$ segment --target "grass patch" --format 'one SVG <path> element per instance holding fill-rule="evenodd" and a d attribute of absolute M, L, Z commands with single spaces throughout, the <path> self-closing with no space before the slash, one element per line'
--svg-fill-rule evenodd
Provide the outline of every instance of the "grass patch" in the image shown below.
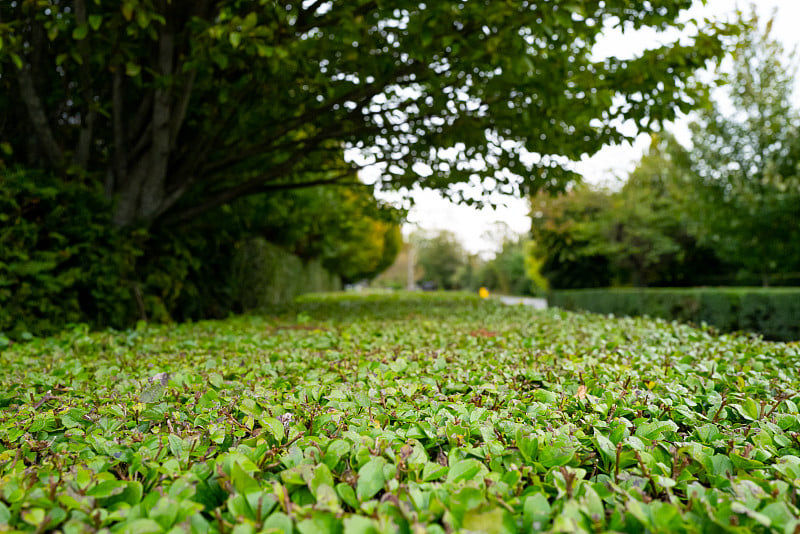
<path fill-rule="evenodd" d="M 310 533 L 602 531 L 641 532 L 793 532 L 800 525 L 799 350 L 796 344 L 767 343 L 754 337 L 718 336 L 680 324 L 641 319 L 607 319 L 594 315 L 504 306 L 464 295 L 399 295 L 304 297 L 292 312 L 279 317 L 245 316 L 222 321 L 112 333 L 91 333 L 79 328 L 55 337 L 5 347 L 0 361 L 0 530 L 84 532 L 265 532 Z"/>

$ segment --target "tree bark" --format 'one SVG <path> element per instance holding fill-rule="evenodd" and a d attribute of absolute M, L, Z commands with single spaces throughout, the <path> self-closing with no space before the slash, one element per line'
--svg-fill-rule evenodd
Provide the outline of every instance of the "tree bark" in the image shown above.
<path fill-rule="evenodd" d="M 113 74 L 112 89 L 112 113 L 114 144 L 112 183 L 107 184 L 107 194 L 112 196 L 115 187 L 115 183 L 125 183 L 127 180 L 127 166 L 128 160 L 124 118 L 124 83 L 123 65 L 117 65 Z"/>
<path fill-rule="evenodd" d="M 88 40 L 84 38 L 78 44 L 78 50 L 82 60 L 79 72 L 80 94 L 83 101 L 83 109 L 81 113 L 81 125 L 78 142 L 74 156 L 74 161 L 77 166 L 85 169 L 88 165 L 90 156 L 93 133 L 96 116 L 96 111 L 93 101 L 92 81 L 89 69 L 90 55 Z M 87 12 L 85 0 L 74 0 L 76 22 L 80 25 L 88 25 Z"/>
<path fill-rule="evenodd" d="M 146 220 L 152 217 L 159 212 L 165 196 L 166 179 L 169 162 L 171 134 L 171 87 L 175 80 L 159 83 L 155 91 L 152 118 L 152 141 L 149 153 L 150 165 L 149 171 L 142 184 L 141 195 L 139 205 L 140 217 Z M 160 36 L 158 44 L 158 66 L 160 75 L 168 80 L 173 74 L 174 35 L 168 28 L 164 28 Z"/>
<path fill-rule="evenodd" d="M 114 220 L 118 226 L 127 226 L 139 222 L 147 224 L 152 221 L 177 201 L 185 191 L 186 187 L 167 187 L 172 152 L 185 119 L 194 86 L 195 72 L 189 72 L 177 97 L 175 88 L 180 86 L 177 80 L 175 61 L 176 47 L 176 35 L 168 24 L 159 30 L 156 71 L 159 78 L 155 83 L 156 87 L 141 103 L 128 128 L 123 127 L 123 75 L 121 71 L 115 75 L 113 99 L 114 128 L 115 144 L 121 148 L 115 151 L 114 160 L 117 199 Z M 128 142 L 135 142 L 134 147 L 129 147 Z"/>
<path fill-rule="evenodd" d="M 197 73 L 196 68 L 190 72 L 182 92 L 181 97 L 175 108 L 176 110 L 173 114 L 170 124 L 170 141 L 169 145 L 171 150 L 175 148 L 178 136 L 185 119 L 193 88 Z"/>
<path fill-rule="evenodd" d="M 28 67 L 23 67 L 23 69 L 19 70 L 17 76 L 20 94 L 32 123 L 32 125 L 45 156 L 53 167 L 59 168 L 63 166 L 64 160 L 63 153 L 54 136 L 41 101 L 35 87 L 31 73 Z"/>

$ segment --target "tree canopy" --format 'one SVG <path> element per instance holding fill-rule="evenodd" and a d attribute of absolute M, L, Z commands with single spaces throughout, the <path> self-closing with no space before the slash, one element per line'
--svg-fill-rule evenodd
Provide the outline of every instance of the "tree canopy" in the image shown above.
<path fill-rule="evenodd" d="M 541 193 L 533 198 L 531 236 L 534 244 L 529 251 L 529 260 L 534 268 L 531 275 L 540 274 L 552 289 L 616 286 L 684 286 L 729 283 L 734 279 L 730 267 L 719 260 L 712 247 L 702 247 L 693 232 L 690 197 L 695 193 L 686 186 L 688 155 L 672 136 L 665 134 L 653 139 L 651 146 L 621 189 L 612 191 L 582 186 L 556 198 Z"/>
<path fill-rule="evenodd" d="M 738 284 L 788 285 L 800 281 L 800 227 L 797 223 L 800 206 L 800 113 L 792 103 L 796 63 L 770 35 L 770 21 L 763 25 L 754 17 L 740 21 L 751 29 L 739 37 L 731 66 L 719 74 L 726 83 L 692 123 L 691 149 L 684 147 L 670 134 L 658 135 L 620 191 L 604 192 L 579 187 L 556 199 L 540 194 L 533 199 L 533 259 L 538 262 L 539 272 L 556 288 L 609 285 L 664 286 Z"/>
<path fill-rule="evenodd" d="M 49 169 L 64 180 L 97 183 L 114 202 L 113 219 L 118 226 L 166 224 L 190 220 L 240 197 L 282 189 L 351 182 L 357 165 L 382 164 L 381 187 L 401 190 L 417 183 L 458 194 L 451 184 L 468 182 L 504 192 L 558 190 L 577 177 L 562 165 L 626 137 L 618 127 L 629 118 L 644 130 L 694 106 L 704 91 L 690 80 L 693 72 L 721 55 L 723 27 L 708 27 L 687 43 L 660 46 L 631 59 L 595 58 L 591 51 L 607 27 L 669 29 L 693 0 L 654 0 L 638 3 L 621 0 L 554 1 L 550 2 L 469 0 L 410 1 L 240 0 L 12 0 L 0 4 L 0 143 L 4 164 Z M 359 163 L 346 163 L 342 154 L 346 148 L 360 150 Z"/>

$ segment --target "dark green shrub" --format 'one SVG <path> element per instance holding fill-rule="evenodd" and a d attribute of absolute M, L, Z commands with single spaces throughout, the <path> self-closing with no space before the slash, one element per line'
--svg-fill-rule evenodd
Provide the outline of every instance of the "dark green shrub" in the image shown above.
<path fill-rule="evenodd" d="M 752 329 L 739 320 L 739 311 L 741 296 L 748 289 L 708 289 L 707 288 L 695 290 L 696 298 L 686 300 L 688 305 L 682 306 L 682 311 L 685 315 L 678 318 L 686 322 L 699 322 L 703 321 L 723 331 L 733 331 L 739 329 Z"/>
<path fill-rule="evenodd" d="M 110 208 L 101 193 L 79 183 L 66 184 L 46 174 L 28 170 L 9 170 L 0 179 L 0 331 L 15 338 L 25 332 L 45 334 L 54 332 L 68 323 L 87 322 L 93 325 L 123 326 L 136 317 L 136 309 L 129 279 L 135 258 L 141 253 L 129 235 L 122 236 L 110 223 Z"/>
<path fill-rule="evenodd" d="M 44 335 L 53 333 L 72 323 L 86 323 L 93 327 L 127 328 L 140 318 L 159 323 L 226 316 L 233 312 L 287 302 L 300 293 L 341 288 L 340 279 L 324 269 L 320 260 L 303 261 L 280 248 L 249 237 L 247 225 L 229 209 L 222 208 L 206 221 L 157 233 L 117 229 L 111 219 L 111 206 L 102 192 L 94 190 L 77 179 L 66 183 L 38 170 L 9 170 L 0 179 L 0 333 L 11 338 L 20 338 L 23 334 Z"/>
<path fill-rule="evenodd" d="M 800 339 L 800 290 L 793 288 L 776 288 L 771 290 L 763 290 L 746 293 L 741 296 L 739 314 L 740 322 L 772 339 L 795 340 Z"/>

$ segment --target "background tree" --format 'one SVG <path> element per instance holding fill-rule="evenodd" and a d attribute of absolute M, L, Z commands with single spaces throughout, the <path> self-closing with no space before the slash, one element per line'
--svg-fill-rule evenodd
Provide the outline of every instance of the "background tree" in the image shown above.
<path fill-rule="evenodd" d="M 723 265 L 711 249 L 699 246 L 691 230 L 689 205 L 691 194 L 684 184 L 689 154 L 670 134 L 666 133 L 654 137 L 650 148 L 627 179 L 621 190 L 610 194 L 610 209 L 594 220 L 600 238 L 595 244 L 596 253 L 609 257 L 614 274 L 615 285 L 651 286 L 679 286 L 718 283 L 725 279 L 714 278 L 723 275 Z"/>
<path fill-rule="evenodd" d="M 695 233 L 703 244 L 712 248 L 723 259 L 760 278 L 764 285 L 792 279 L 800 280 L 800 227 L 797 223 L 800 205 L 800 113 L 793 107 L 792 96 L 797 66 L 794 56 L 786 56 L 780 44 L 770 37 L 771 22 L 767 22 L 765 31 L 754 31 L 744 35 L 736 50 L 732 71 L 724 75 L 727 82 L 725 93 L 709 109 L 703 110 L 693 128 L 690 168 L 685 174 L 686 184 L 692 191 L 690 210 Z M 753 15 L 752 26 L 757 27 L 758 21 Z"/>
<path fill-rule="evenodd" d="M 770 37 L 770 22 L 761 31 L 756 17 L 741 22 L 752 29 L 741 36 L 730 71 L 721 75 L 727 83 L 692 125 L 692 149 L 685 149 L 667 134 L 655 139 L 648 154 L 644 156 L 619 193 L 586 192 L 579 189 L 560 199 L 539 201 L 540 208 L 534 218 L 535 251 L 543 274 L 554 288 L 575 286 L 573 279 L 564 279 L 565 273 L 571 273 L 585 285 L 665 285 L 730 284 L 789 284 L 800 280 L 800 226 L 796 223 L 800 208 L 800 112 L 792 105 L 792 90 L 795 78 L 794 59 L 787 67 L 782 47 Z M 610 280 L 599 280 L 587 268 L 587 257 L 596 265 L 607 265 Z"/>
<path fill-rule="evenodd" d="M 584 184 L 560 196 L 540 194 L 531 199 L 531 238 L 534 244 L 532 254 L 535 258 L 532 262 L 539 266 L 539 272 L 548 282 L 551 289 L 570 289 L 592 287 L 604 287 L 611 284 L 613 277 L 610 259 L 606 251 L 597 245 L 604 240 L 604 226 L 597 223 L 598 218 L 604 217 L 611 211 L 611 198 L 607 193 L 594 190 Z"/>
<path fill-rule="evenodd" d="M 241 218 L 248 234 L 261 236 L 305 260 L 320 259 L 329 271 L 340 276 L 346 284 L 373 278 L 394 262 L 402 244 L 400 225 L 405 212 L 375 199 L 368 187 L 354 185 L 350 188 L 311 188 L 285 191 L 242 199 L 235 204 L 239 213 L 246 210 Z"/>
<path fill-rule="evenodd" d="M 623 186 L 617 191 L 585 187 L 558 198 L 543 196 L 534 199 L 532 235 L 534 239 L 529 261 L 535 272 L 544 277 L 553 289 L 581 287 L 626 286 L 682 286 L 730 283 L 735 280 L 730 267 L 720 260 L 713 249 L 700 245 L 693 232 L 691 207 L 693 191 L 686 186 L 686 176 L 690 171 L 689 153 L 667 133 L 654 137 L 649 150 L 642 158 Z"/>
<path fill-rule="evenodd" d="M 501 250 L 491 259 L 485 262 L 478 270 L 474 287 L 484 286 L 498 293 L 509 295 L 531 295 L 535 293 L 533 283 L 528 276 L 525 262 L 527 238 L 523 236 L 508 236 L 502 244 Z"/>
<path fill-rule="evenodd" d="M 465 259 L 454 276 L 458 287 L 465 290 L 477 291 L 481 286 L 485 285 L 485 280 L 483 280 L 483 270 L 485 263 L 478 254 L 470 253 L 465 253 Z"/>
<path fill-rule="evenodd" d="M 467 255 L 462 246 L 454 234 L 448 231 L 440 231 L 430 235 L 418 233 L 411 236 L 411 241 L 415 249 L 416 264 L 422 269 L 422 276 L 421 283 L 431 283 L 438 289 L 457 289 L 461 287 L 458 275 L 466 263 Z"/>
<path fill-rule="evenodd" d="M 615 126 L 630 118 L 644 130 L 694 106 L 704 91 L 690 81 L 692 73 L 723 53 L 719 35 L 729 29 L 714 27 L 699 32 L 689 45 L 672 44 L 652 49 L 633 59 L 593 59 L 592 51 L 599 34 L 609 26 L 664 29 L 677 26 L 676 18 L 693 0 L 660 0 L 637 4 L 623 0 L 572 2 L 404 1 L 387 3 L 364 0 L 340 3 L 300 0 L 281 2 L 168 0 L 12 1 L 0 3 L 0 116 L 0 135 L 6 163 L 50 170 L 63 182 L 96 182 L 114 202 L 112 220 L 119 226 L 169 224 L 188 221 L 246 195 L 348 181 L 354 169 L 341 158 L 345 146 L 360 150 L 364 163 L 385 165 L 381 186 L 400 189 L 418 183 L 445 190 L 453 183 L 470 182 L 511 193 L 518 184 L 524 193 L 560 189 L 578 177 L 560 165 L 564 158 L 577 159 L 627 137 Z"/>

